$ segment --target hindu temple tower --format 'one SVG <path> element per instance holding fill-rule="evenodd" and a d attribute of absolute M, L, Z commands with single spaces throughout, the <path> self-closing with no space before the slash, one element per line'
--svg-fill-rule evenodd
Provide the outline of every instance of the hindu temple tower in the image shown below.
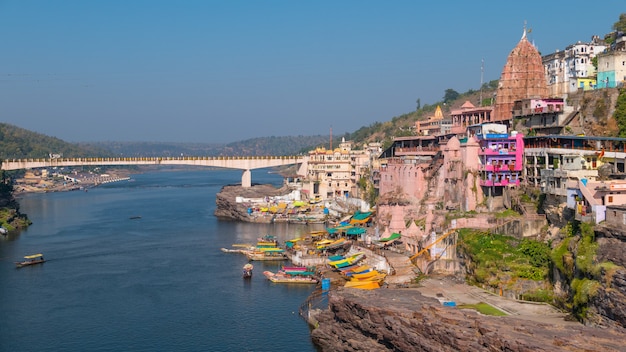
<path fill-rule="evenodd" d="M 496 93 L 496 102 L 494 106 L 494 121 L 506 121 L 512 119 L 512 109 L 515 101 L 518 100 L 532 98 L 544 98 L 548 96 L 548 90 L 541 56 L 535 46 L 528 41 L 527 35 L 525 27 L 522 38 L 509 55 L 501 75 Z"/>

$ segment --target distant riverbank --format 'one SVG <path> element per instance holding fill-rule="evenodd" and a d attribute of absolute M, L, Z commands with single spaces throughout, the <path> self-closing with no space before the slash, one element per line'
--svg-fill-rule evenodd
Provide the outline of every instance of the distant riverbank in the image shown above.
<path fill-rule="evenodd" d="M 84 190 L 95 187 L 101 184 L 120 181 L 126 181 L 130 179 L 131 171 L 123 169 L 107 170 L 107 173 L 98 174 L 90 172 L 80 172 L 76 171 L 66 174 L 50 174 L 42 170 L 27 171 L 23 177 L 19 178 L 14 181 L 14 194 L 18 195 L 24 193 L 38 193 L 59 192 L 80 190 Z"/>

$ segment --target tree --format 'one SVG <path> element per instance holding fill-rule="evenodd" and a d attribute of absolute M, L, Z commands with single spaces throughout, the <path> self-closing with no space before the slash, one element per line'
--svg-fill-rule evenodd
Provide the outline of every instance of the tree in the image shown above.
<path fill-rule="evenodd" d="M 618 97 L 616 103 L 614 112 L 613 117 L 617 123 L 619 130 L 619 137 L 623 138 L 626 137 L 626 89 L 621 89 Z"/>
<path fill-rule="evenodd" d="M 447 103 L 452 101 L 458 98 L 460 94 L 458 92 L 453 89 L 446 89 L 445 92 L 443 100 L 444 103 Z"/>
<path fill-rule="evenodd" d="M 619 21 L 615 22 L 612 28 L 617 31 L 620 32 L 626 32 L 626 13 L 622 13 L 619 17 Z"/>
<path fill-rule="evenodd" d="M 416 110 L 419 110 L 421 107 L 421 100 L 419 97 L 416 102 L 417 104 Z"/>

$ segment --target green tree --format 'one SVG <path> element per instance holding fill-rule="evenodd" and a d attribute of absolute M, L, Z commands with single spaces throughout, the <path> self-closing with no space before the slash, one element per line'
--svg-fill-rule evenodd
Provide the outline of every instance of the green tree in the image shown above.
<path fill-rule="evenodd" d="M 626 89 L 622 88 L 616 102 L 615 110 L 613 116 L 613 117 L 617 123 L 619 131 L 619 135 L 618 136 L 622 138 L 626 138 Z"/>
<path fill-rule="evenodd" d="M 453 101 L 458 98 L 460 94 L 456 91 L 453 89 L 446 89 L 445 92 L 443 99 L 443 102 L 446 103 Z"/>
<path fill-rule="evenodd" d="M 616 22 L 615 22 L 612 28 L 617 31 L 624 32 L 626 32 L 626 13 L 622 13 L 621 15 L 620 13 L 619 20 Z"/>

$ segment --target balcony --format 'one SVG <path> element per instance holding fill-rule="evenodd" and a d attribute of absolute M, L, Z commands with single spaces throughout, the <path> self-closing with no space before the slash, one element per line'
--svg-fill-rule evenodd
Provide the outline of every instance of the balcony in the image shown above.
<path fill-rule="evenodd" d="M 520 180 L 519 179 L 513 180 L 501 179 L 503 180 L 495 181 L 495 182 L 491 180 L 481 180 L 480 183 L 481 186 L 488 186 L 486 187 L 495 186 L 510 186 L 508 185 L 515 186 L 519 186 L 520 182 Z"/>
<path fill-rule="evenodd" d="M 513 163 L 501 165 L 484 165 L 481 167 L 481 171 L 499 172 L 510 171 L 522 171 L 522 167 L 521 163 L 518 167 L 518 163 Z"/>
<path fill-rule="evenodd" d="M 497 148 L 493 149 L 489 148 L 483 148 L 485 149 L 481 149 L 480 155 L 494 156 L 499 155 L 504 155 L 515 154 L 516 150 L 515 148 L 510 148 L 512 149 L 506 148 Z"/>

